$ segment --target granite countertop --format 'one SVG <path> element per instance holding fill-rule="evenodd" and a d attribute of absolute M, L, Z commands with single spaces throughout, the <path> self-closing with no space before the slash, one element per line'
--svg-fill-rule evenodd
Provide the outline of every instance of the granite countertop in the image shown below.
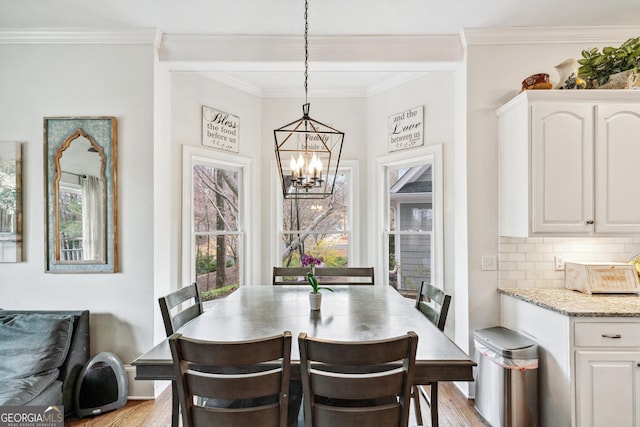
<path fill-rule="evenodd" d="M 591 295 L 572 290 L 562 289 L 518 288 L 511 288 L 507 289 L 498 289 L 499 293 L 513 297 L 568 316 L 583 317 L 640 317 L 640 296 L 636 294 L 595 294 Z"/>

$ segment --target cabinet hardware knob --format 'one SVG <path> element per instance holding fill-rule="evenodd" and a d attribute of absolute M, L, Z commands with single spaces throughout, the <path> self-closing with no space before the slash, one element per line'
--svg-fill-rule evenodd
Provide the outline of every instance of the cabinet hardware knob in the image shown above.
<path fill-rule="evenodd" d="M 621 338 L 621 334 L 602 334 L 603 339 L 604 338 L 619 339 Z"/>
<path fill-rule="evenodd" d="M 594 224 L 594 221 L 593 220 L 590 220 L 586 221 L 587 226 L 588 225 L 590 225 Z"/>

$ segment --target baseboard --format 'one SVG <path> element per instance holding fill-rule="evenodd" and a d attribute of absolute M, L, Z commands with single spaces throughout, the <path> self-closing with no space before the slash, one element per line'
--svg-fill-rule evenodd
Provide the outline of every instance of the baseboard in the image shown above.
<path fill-rule="evenodd" d="M 468 399 L 474 399 L 474 393 L 475 389 L 473 386 L 472 382 L 453 382 L 454 386 Z"/>
<path fill-rule="evenodd" d="M 154 391 L 154 381 L 148 380 L 136 380 L 135 377 L 136 376 L 135 367 L 130 365 L 125 365 L 125 371 L 128 377 L 128 400 L 147 400 L 155 398 Z"/>

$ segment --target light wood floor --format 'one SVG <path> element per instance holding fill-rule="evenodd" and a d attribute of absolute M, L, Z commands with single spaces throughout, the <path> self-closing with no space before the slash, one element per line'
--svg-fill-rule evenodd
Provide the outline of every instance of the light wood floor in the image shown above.
<path fill-rule="evenodd" d="M 70 427 L 151 427 L 170 426 L 171 414 L 171 391 L 168 387 L 156 400 L 130 401 L 122 408 L 98 416 L 81 419 L 74 418 L 66 420 L 65 426 Z M 475 411 L 473 400 L 469 400 L 451 383 L 439 383 L 439 423 L 441 427 L 483 427 L 488 426 Z M 430 419 L 426 402 L 422 402 L 423 419 L 426 425 Z M 412 418 L 409 425 L 415 425 L 415 419 L 411 408 Z"/>

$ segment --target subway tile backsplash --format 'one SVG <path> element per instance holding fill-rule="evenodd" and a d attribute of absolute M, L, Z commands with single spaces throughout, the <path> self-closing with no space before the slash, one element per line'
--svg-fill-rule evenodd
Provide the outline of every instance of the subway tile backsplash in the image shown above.
<path fill-rule="evenodd" d="M 526 238 L 512 237 L 498 237 L 498 287 L 503 288 L 564 288 L 564 271 L 555 271 L 554 258 L 559 257 L 566 261 L 606 261 L 625 262 L 640 252 L 640 237 L 594 238 L 567 238 L 545 237 Z"/>

